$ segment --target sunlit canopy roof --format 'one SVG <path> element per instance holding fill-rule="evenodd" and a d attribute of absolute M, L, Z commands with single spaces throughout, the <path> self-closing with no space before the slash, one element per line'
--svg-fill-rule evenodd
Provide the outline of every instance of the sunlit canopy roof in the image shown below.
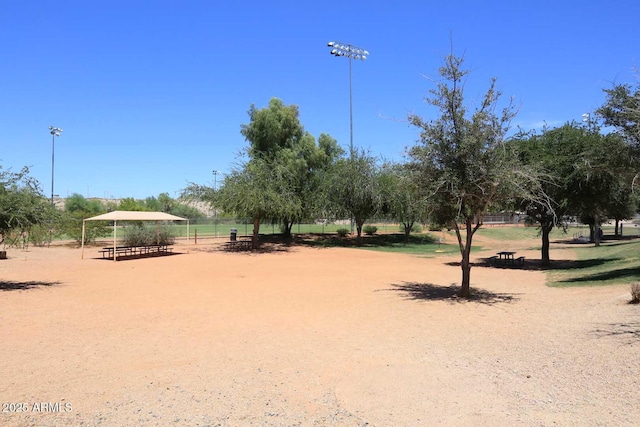
<path fill-rule="evenodd" d="M 85 219 L 85 221 L 99 220 L 110 221 L 184 221 L 188 219 L 161 212 L 137 211 L 113 211 L 108 213 Z"/>

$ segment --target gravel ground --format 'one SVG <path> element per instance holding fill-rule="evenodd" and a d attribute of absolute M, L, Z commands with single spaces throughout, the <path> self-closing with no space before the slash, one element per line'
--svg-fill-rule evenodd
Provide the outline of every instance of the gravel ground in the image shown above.
<path fill-rule="evenodd" d="M 100 259 L 96 248 L 85 249 L 85 260 L 78 249 L 63 247 L 8 251 L 9 259 L 0 261 L 0 403 L 0 425 L 15 426 L 421 426 L 426 425 L 485 426 L 635 426 L 640 425 L 640 307 L 629 305 L 629 286 L 547 288 L 542 271 L 474 267 L 471 280 L 479 298 L 461 302 L 453 296 L 461 275 L 453 257 L 430 258 L 347 249 L 317 249 L 294 247 L 257 254 L 223 253 L 213 245 L 177 246 L 178 255 L 116 262 Z M 571 249 L 554 251 L 555 256 L 571 258 Z M 519 248 L 518 252 L 531 260 L 539 254 Z"/>

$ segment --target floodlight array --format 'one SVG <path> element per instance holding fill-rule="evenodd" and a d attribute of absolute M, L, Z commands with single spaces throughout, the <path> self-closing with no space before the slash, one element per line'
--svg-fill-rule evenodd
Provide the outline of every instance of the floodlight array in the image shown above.
<path fill-rule="evenodd" d="M 60 136 L 63 131 L 62 129 L 56 127 L 50 126 L 49 125 L 50 134 L 54 135 L 55 136 Z"/>
<path fill-rule="evenodd" d="M 351 45 L 347 43 L 335 42 L 332 41 L 328 43 L 328 46 L 332 48 L 330 54 L 340 57 L 346 57 L 351 59 L 362 60 L 366 60 L 369 54 L 369 52 L 362 48 Z"/>

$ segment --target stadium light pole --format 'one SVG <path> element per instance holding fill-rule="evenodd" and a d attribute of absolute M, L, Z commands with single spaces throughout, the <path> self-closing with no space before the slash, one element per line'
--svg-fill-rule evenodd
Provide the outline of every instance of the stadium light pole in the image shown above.
<path fill-rule="evenodd" d="M 49 125 L 49 129 L 51 136 L 52 134 L 52 171 L 51 194 L 51 200 L 52 206 L 54 203 L 54 169 L 55 149 L 55 137 L 57 136 L 59 137 L 63 131 L 62 129 L 56 127 L 50 126 Z"/>
<path fill-rule="evenodd" d="M 337 57 L 345 57 L 349 59 L 349 91 L 350 113 L 350 153 L 352 159 L 354 154 L 353 141 L 353 113 L 352 90 L 352 59 L 361 60 L 366 60 L 369 52 L 362 48 L 345 43 L 329 41 L 328 45 L 331 49 L 330 54 Z"/>
<path fill-rule="evenodd" d="M 217 233 L 217 207 L 214 206 L 214 234 L 217 239 Z M 219 172 L 220 171 L 214 170 L 213 169 L 212 173 L 214 176 L 214 194 L 217 190 L 217 176 Z"/>

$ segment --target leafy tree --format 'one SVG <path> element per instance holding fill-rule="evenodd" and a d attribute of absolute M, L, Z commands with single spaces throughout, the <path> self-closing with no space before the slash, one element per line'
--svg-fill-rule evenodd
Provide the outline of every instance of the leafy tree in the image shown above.
<path fill-rule="evenodd" d="M 24 167 L 18 172 L 12 172 L 11 169 L 5 170 L 0 165 L 0 243 L 6 243 L 5 239 L 11 231 L 27 232 L 34 226 L 51 223 L 55 213 L 53 206 L 44 198 L 38 181 L 31 177 L 29 167 Z"/>
<path fill-rule="evenodd" d="M 394 164 L 384 165 L 381 176 L 384 210 L 395 220 L 401 223 L 404 233 L 407 242 L 415 223 L 427 221 L 431 209 L 428 196 L 424 192 L 425 187 L 420 185 L 419 178 L 408 165 Z"/>
<path fill-rule="evenodd" d="M 605 103 L 596 112 L 602 117 L 606 126 L 613 126 L 620 132 L 629 143 L 634 145 L 636 148 L 640 148 L 640 87 L 633 89 L 631 85 L 625 84 L 619 84 L 610 89 L 604 89 L 606 96 Z"/>
<path fill-rule="evenodd" d="M 66 199 L 63 220 L 63 230 L 66 235 L 75 240 L 78 244 L 82 244 L 82 224 L 83 220 L 106 212 L 105 208 L 99 200 L 95 199 L 87 199 L 79 194 L 75 193 Z M 101 237 L 108 236 L 111 231 L 107 224 L 101 221 L 90 221 L 85 224 L 85 244 L 95 241 L 96 238 Z"/>
<path fill-rule="evenodd" d="M 180 217 L 192 219 L 200 218 L 204 218 L 206 216 L 203 212 L 196 208 L 183 203 L 178 202 L 174 204 L 169 213 Z"/>
<path fill-rule="evenodd" d="M 426 101 L 440 111 L 440 117 L 433 120 L 425 120 L 416 115 L 409 115 L 410 123 L 419 128 L 421 140 L 409 153 L 413 161 L 412 167 L 421 175 L 420 182 L 426 186 L 436 206 L 434 217 L 441 222 L 449 223 L 456 233 L 461 254 L 462 283 L 460 297 L 470 297 L 470 252 L 474 233 L 481 227 L 484 215 L 491 206 L 495 207 L 506 203 L 518 196 L 529 197 L 532 187 L 537 186 L 538 175 L 522 166 L 515 151 L 504 142 L 509 125 L 516 112 L 511 102 L 499 109 L 500 92 L 496 88 L 494 78 L 479 105 L 470 115 L 464 102 L 464 83 L 468 72 L 462 68 L 463 59 L 452 54 L 446 57 L 440 72 L 442 79 Z"/>
<path fill-rule="evenodd" d="M 591 241 L 598 247 L 600 243 L 600 226 L 609 219 L 609 214 L 621 213 L 620 205 L 629 201 L 627 192 L 631 189 L 625 182 L 631 182 L 632 166 L 629 147 L 619 134 L 613 133 L 602 135 L 598 127 L 580 128 L 574 127 L 574 138 L 578 139 L 578 152 L 574 160 L 574 170 L 567 178 L 567 185 L 570 193 L 569 204 L 572 213 L 590 226 Z"/>
<path fill-rule="evenodd" d="M 280 173 L 270 174 L 272 178 L 287 175 L 288 185 L 274 183 L 275 187 L 283 187 L 294 200 L 284 206 L 280 213 L 273 212 L 276 217 L 268 219 L 281 222 L 284 235 L 290 237 L 292 225 L 306 216 L 311 216 L 318 207 L 318 194 L 322 173 L 341 155 L 342 151 L 333 138 L 325 134 L 321 134 L 317 145 L 313 136 L 305 131 L 299 120 L 299 111 L 297 106 L 293 105 L 286 106 L 280 99 L 272 98 L 267 108 L 257 109 L 253 104 L 249 111 L 250 122 L 241 126 L 241 133 L 250 143 L 247 152 L 251 161 L 264 161 Z M 295 205 L 296 209 L 289 209 Z"/>
<path fill-rule="evenodd" d="M 523 162 L 540 167 L 549 177 L 541 181 L 541 189 L 548 199 L 528 200 L 523 202 L 522 206 L 531 220 L 540 226 L 542 238 L 542 262 L 544 266 L 550 262 L 549 249 L 549 234 L 553 227 L 565 227 L 563 220 L 568 216 L 574 216 L 590 226 L 592 241 L 599 245 L 599 235 L 597 231 L 601 224 L 611 218 L 625 219 L 629 215 L 630 199 L 630 168 L 629 146 L 616 134 L 602 135 L 594 124 L 587 127 L 572 122 L 553 129 L 544 129 L 542 134 L 521 136 L 517 140 Z"/>
<path fill-rule="evenodd" d="M 365 221 L 381 211 L 383 203 L 382 187 L 380 171 L 375 158 L 362 151 L 354 150 L 352 157 L 339 159 L 334 166 L 325 184 L 331 208 L 337 216 L 352 216 L 356 225 L 358 242 L 361 242 L 362 227 Z"/>
<path fill-rule="evenodd" d="M 127 211 L 143 211 L 147 210 L 144 204 L 138 201 L 133 198 L 129 197 L 121 199 L 118 205 L 118 210 Z"/>
<path fill-rule="evenodd" d="M 516 145 L 523 163 L 536 167 L 546 175 L 540 181 L 540 197 L 532 199 L 522 199 L 517 202 L 519 206 L 526 214 L 529 223 L 538 225 L 541 237 L 541 265 L 548 265 L 550 261 L 550 234 L 554 227 L 561 227 L 564 231 L 566 227 L 566 219 L 569 212 L 568 201 L 569 195 L 563 177 L 567 177 L 573 170 L 575 156 L 571 151 L 570 144 L 562 143 L 563 135 L 562 129 L 549 130 L 545 128 L 541 135 L 519 133 L 510 143 Z"/>
<path fill-rule="evenodd" d="M 257 248 L 260 225 L 264 220 L 299 216 L 303 210 L 299 199 L 295 197 L 291 187 L 290 170 L 278 162 L 258 158 L 249 161 L 226 176 L 220 189 L 216 192 L 210 189 L 198 186 L 188 189 L 189 194 L 200 194 L 202 198 L 211 197 L 214 206 L 218 207 L 227 212 L 232 212 L 253 219 L 253 248 Z"/>
<path fill-rule="evenodd" d="M 259 109 L 252 105 L 249 110 L 250 123 L 241 125 L 241 133 L 250 144 L 248 153 L 251 158 L 273 159 L 278 151 L 285 148 L 294 148 L 304 135 L 304 130 L 299 120 L 299 111 L 296 105 L 285 106 L 282 100 L 272 97 L 267 108 Z"/>
<path fill-rule="evenodd" d="M 324 175 L 329 167 L 342 152 L 335 140 L 328 135 L 321 134 L 317 144 L 314 137 L 305 131 L 299 121 L 298 107 L 294 105 L 286 106 L 280 99 L 272 98 L 267 108 L 259 109 L 252 105 L 249 111 L 250 123 L 241 125 L 241 133 L 249 143 L 246 153 L 248 158 L 236 167 L 226 176 L 218 190 L 203 185 L 191 184 L 182 192 L 182 197 L 209 202 L 214 209 L 253 218 L 254 227 L 253 242 L 257 246 L 260 224 L 265 221 L 280 222 L 285 235 L 290 235 L 292 224 L 302 218 L 313 215 L 322 204 L 318 196 Z"/>

